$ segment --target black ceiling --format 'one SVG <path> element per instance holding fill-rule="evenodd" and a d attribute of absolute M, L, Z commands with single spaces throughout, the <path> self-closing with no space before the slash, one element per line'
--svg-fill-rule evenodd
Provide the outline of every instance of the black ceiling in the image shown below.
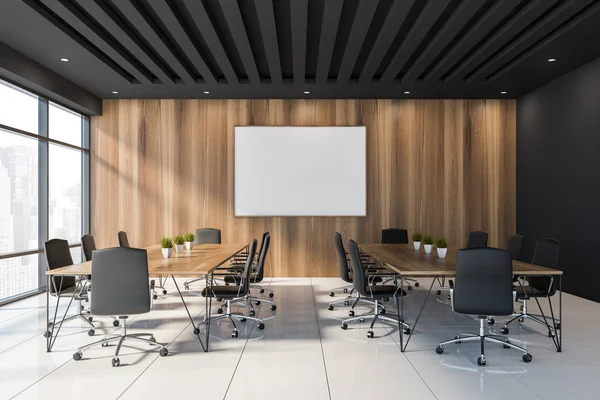
<path fill-rule="evenodd" d="M 600 0 L 219 0 L 2 0 L 0 4 L 0 41 L 102 98 L 495 98 L 519 96 L 600 55 Z M 61 57 L 69 58 L 70 62 L 60 62 Z"/>

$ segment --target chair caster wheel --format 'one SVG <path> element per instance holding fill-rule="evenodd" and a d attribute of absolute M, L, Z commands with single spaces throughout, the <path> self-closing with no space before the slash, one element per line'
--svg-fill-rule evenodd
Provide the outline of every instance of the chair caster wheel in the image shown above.
<path fill-rule="evenodd" d="M 484 366 L 486 365 L 486 361 L 485 357 L 481 356 L 477 358 L 477 364 L 480 366 Z"/>
<path fill-rule="evenodd" d="M 120 324 L 119 320 L 114 320 L 112 323 L 112 324 L 114 327 L 118 327 Z"/>
<path fill-rule="evenodd" d="M 259 323 L 258 328 L 259 330 L 263 330 L 265 327 L 264 323 Z"/>
<path fill-rule="evenodd" d="M 87 331 L 88 335 L 89 336 L 94 336 L 95 332 L 93 329 L 91 329 Z"/>
<path fill-rule="evenodd" d="M 82 353 L 80 352 L 75 352 L 73 355 L 73 360 L 78 361 L 82 359 Z"/>
<path fill-rule="evenodd" d="M 335 295 L 334 292 L 330 292 L 329 296 L 332 297 L 336 296 Z"/>
<path fill-rule="evenodd" d="M 522 360 L 526 363 L 528 363 L 532 361 L 532 355 L 531 355 L 527 353 L 522 356 Z"/>
<path fill-rule="evenodd" d="M 348 329 L 348 325 L 345 323 L 344 322 L 341 326 L 342 331 L 343 330 L 347 330 Z"/>
<path fill-rule="evenodd" d="M 521 323 L 524 322 L 524 318 L 519 318 L 518 321 L 519 322 Z"/>
<path fill-rule="evenodd" d="M 93 322 L 93 317 L 89 317 L 87 318 L 90 323 Z"/>
<path fill-rule="evenodd" d="M 505 344 L 503 346 L 504 349 L 510 349 L 511 347 Z"/>
<path fill-rule="evenodd" d="M 344 288 L 343 291 L 343 293 L 348 293 L 348 289 L 346 288 Z"/>
<path fill-rule="evenodd" d="M 549 330 L 548 333 L 548 337 L 552 338 L 555 337 L 555 333 L 553 331 Z"/>
<path fill-rule="evenodd" d="M 269 293 L 269 298 L 273 298 L 274 297 L 274 293 L 270 292 L 272 293 Z"/>
<path fill-rule="evenodd" d="M 101 346 L 104 347 L 108 347 L 108 344 L 109 343 L 105 342 L 104 343 L 103 342 Z"/>
<path fill-rule="evenodd" d="M 362 317 L 359 321 L 359 322 L 364 323 L 365 321 L 364 317 L 363 319 Z"/>
<path fill-rule="evenodd" d="M 386 314 L 386 310 L 382 308 L 382 309 L 379 310 L 379 314 L 382 315 Z"/>
<path fill-rule="evenodd" d="M 414 285 L 415 287 L 419 287 L 420 283 L 419 285 L 419 282 L 415 282 Z"/>
<path fill-rule="evenodd" d="M 257 301 L 256 300 L 255 305 L 259 306 L 261 303 L 261 301 Z"/>
<path fill-rule="evenodd" d="M 255 312 L 254 310 L 251 310 L 249 313 L 250 316 L 253 317 L 254 317 L 256 313 Z"/>
<path fill-rule="evenodd" d="M 117 367 L 120 366 L 120 362 L 119 358 L 116 357 L 112 359 L 112 365 L 113 367 Z"/>
<path fill-rule="evenodd" d="M 51 336 L 51 332 L 49 331 L 45 331 L 47 332 L 44 332 L 43 336 L 46 338 L 50 338 Z"/>
<path fill-rule="evenodd" d="M 259 289 L 259 293 L 261 293 L 261 294 L 265 292 L 265 290 L 263 289 Z"/>
<path fill-rule="evenodd" d="M 332 305 L 330 305 L 326 308 L 330 311 L 333 311 L 334 310 L 334 306 Z"/>
<path fill-rule="evenodd" d="M 437 354 L 443 354 L 444 350 L 442 346 L 437 346 L 435 350 Z"/>
<path fill-rule="evenodd" d="M 501 333 L 506 335 L 507 334 L 509 333 L 509 329 L 507 327 L 503 327 L 500 331 L 501 331 Z"/>
<path fill-rule="evenodd" d="M 157 300 L 158 297 L 155 293 L 153 296 L 153 300 Z"/>
<path fill-rule="evenodd" d="M 240 318 L 241 323 L 242 322 L 246 322 L 248 320 L 245 318 Z"/>
<path fill-rule="evenodd" d="M 163 295 L 166 295 L 168 293 L 166 292 L 168 291 L 164 290 L 162 291 Z"/>
<path fill-rule="evenodd" d="M 167 355 L 168 355 L 168 350 L 167 348 L 163 348 L 159 351 L 159 355 L 162 357 L 163 357 Z"/>
<path fill-rule="evenodd" d="M 408 286 L 407 289 L 408 291 L 412 291 L 413 290 L 412 286 Z"/>
<path fill-rule="evenodd" d="M 277 309 L 276 305 L 271 305 L 271 311 L 275 311 Z"/>
<path fill-rule="evenodd" d="M 184 289 L 187 290 L 189 290 L 189 285 L 184 285 Z"/>
<path fill-rule="evenodd" d="M 82 305 L 81 307 L 80 305 L 80 311 L 84 311 L 85 309 L 86 308 Z"/>
<path fill-rule="evenodd" d="M 194 334 L 197 335 L 201 332 L 200 331 L 198 328 L 194 328 L 193 331 Z"/>
<path fill-rule="evenodd" d="M 238 336 L 238 331 L 236 330 L 234 331 L 232 331 L 232 336 L 233 338 L 237 338 Z"/>
<path fill-rule="evenodd" d="M 560 330 L 561 329 L 561 325 L 560 322 L 556 324 L 555 328 L 556 330 Z"/>
<path fill-rule="evenodd" d="M 367 338 L 373 338 L 374 336 L 374 335 L 373 331 L 368 331 L 367 334 Z"/>
<path fill-rule="evenodd" d="M 222 298 L 216 298 L 217 303 L 218 302 L 222 302 L 223 301 Z"/>
<path fill-rule="evenodd" d="M 495 323 L 495 319 L 493 318 L 489 318 L 487 322 L 488 322 L 488 325 L 494 325 Z"/>
<path fill-rule="evenodd" d="M 217 309 L 217 313 L 220 314 L 224 313 L 223 312 L 222 308 L 218 308 L 220 309 Z"/>
<path fill-rule="evenodd" d="M 354 317 L 355 315 L 355 314 L 354 310 L 350 310 L 348 314 L 349 314 L 350 317 Z"/>
<path fill-rule="evenodd" d="M 441 290 L 436 290 L 436 295 L 441 295 Z"/>
<path fill-rule="evenodd" d="M 344 301 L 344 306 L 349 306 L 350 304 L 350 302 L 348 301 Z"/>
<path fill-rule="evenodd" d="M 408 335 L 412 332 L 411 331 L 410 328 L 404 328 L 403 330 L 403 334 Z"/>

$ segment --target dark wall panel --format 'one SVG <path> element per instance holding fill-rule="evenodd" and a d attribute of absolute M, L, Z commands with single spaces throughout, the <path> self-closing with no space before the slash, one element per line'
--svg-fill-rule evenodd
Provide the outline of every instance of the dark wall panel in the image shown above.
<path fill-rule="evenodd" d="M 598 254 L 600 239 L 596 232 L 600 224 L 600 177 L 600 58 L 589 63 L 519 99 L 517 105 L 517 231 L 525 236 L 524 258 L 531 259 L 536 239 L 547 237 L 553 237 L 562 242 L 560 266 L 565 272 L 563 280 L 565 291 L 600 302 L 600 291 L 597 284 L 600 279 L 600 258 Z"/>

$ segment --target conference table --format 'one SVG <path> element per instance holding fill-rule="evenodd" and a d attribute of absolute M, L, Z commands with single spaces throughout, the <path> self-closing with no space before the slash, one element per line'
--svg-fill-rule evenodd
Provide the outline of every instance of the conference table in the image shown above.
<path fill-rule="evenodd" d="M 197 327 L 190 312 L 175 277 L 206 277 L 206 288 L 213 282 L 213 272 L 243 250 L 247 250 L 249 244 L 196 244 L 192 250 L 185 250 L 181 253 L 174 252 L 170 258 L 163 258 L 160 244 L 147 247 L 149 277 L 157 277 L 170 276 L 174 283 L 182 303 L 190 320 L 195 334 L 199 340 L 205 353 L 209 350 L 210 323 L 206 323 L 209 319 L 205 317 L 206 330 L 205 344 L 200 335 L 199 323 Z M 52 322 L 50 319 L 50 311 L 49 290 L 47 290 L 47 311 L 46 316 L 49 329 L 46 336 L 47 342 L 47 352 L 51 351 L 67 313 L 77 293 L 83 289 L 88 282 L 84 279 L 79 279 L 76 284 L 77 285 L 71 296 L 68 304 L 55 332 L 57 315 L 62 295 L 57 296 L 57 300 Z M 46 271 L 49 289 L 52 278 L 66 276 L 85 277 L 93 274 L 92 261 L 81 263 Z M 206 315 L 210 316 L 212 303 L 209 296 L 205 297 L 206 305 Z M 114 279 L 120 279 L 116 275 Z"/>
<path fill-rule="evenodd" d="M 448 248 L 446 258 L 439 258 L 436 253 L 426 254 L 423 249 L 415 250 L 412 244 L 359 244 L 359 250 L 372 258 L 379 264 L 399 277 L 401 286 L 404 287 L 404 278 L 433 278 L 423 303 L 405 343 L 403 329 L 399 329 L 401 352 L 405 351 L 430 296 L 434 283 L 442 279 L 454 277 L 456 269 L 456 248 Z M 518 261 L 513 261 L 513 275 L 525 277 L 530 276 L 548 276 L 558 280 L 557 289 L 559 293 L 559 315 L 560 329 L 556 323 L 550 297 L 548 297 L 551 313 L 551 319 L 556 335 L 551 337 L 558 352 L 562 352 L 562 331 L 564 327 L 562 320 L 562 271 Z M 400 296 L 400 300 L 396 302 L 399 320 L 404 322 L 404 296 Z M 546 322 L 549 328 L 552 326 Z"/>

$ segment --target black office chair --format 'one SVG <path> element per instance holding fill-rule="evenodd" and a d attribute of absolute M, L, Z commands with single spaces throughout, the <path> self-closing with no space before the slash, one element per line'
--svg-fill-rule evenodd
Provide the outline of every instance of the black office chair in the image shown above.
<path fill-rule="evenodd" d="M 508 236 L 507 246 L 507 250 L 510 251 L 513 260 L 520 260 L 522 256 L 522 252 L 524 240 L 524 236 L 517 234 Z"/>
<path fill-rule="evenodd" d="M 366 319 L 373 319 L 367 334 L 368 339 L 375 337 L 372 329 L 376 321 L 380 320 L 398 325 L 401 324 L 405 334 L 410 334 L 410 329 L 409 325 L 389 316 L 385 315 L 385 312 L 379 309 L 379 303 L 382 299 L 393 297 L 397 301 L 397 296 L 404 296 L 407 294 L 401 288 L 394 285 L 373 285 L 369 284 L 369 279 L 374 275 L 368 275 L 365 271 L 360 257 L 357 243 L 352 240 L 348 241 L 350 261 L 353 277 L 353 284 L 354 288 L 357 293 L 374 301 L 374 308 L 372 313 L 352 317 L 343 321 L 341 328 L 345 331 L 348 327 L 348 323 L 355 321 L 362 321 Z"/>
<path fill-rule="evenodd" d="M 132 246 L 130 246 L 127 233 L 123 231 L 119 231 L 117 237 L 118 235 L 118 239 L 119 247 L 125 248 L 129 248 Z"/>
<path fill-rule="evenodd" d="M 408 231 L 404 229 L 394 228 L 390 228 L 386 229 L 382 229 L 381 244 L 409 244 Z M 414 287 L 419 287 L 419 283 L 416 279 L 410 278 L 405 278 L 404 281 L 407 282 L 414 282 Z M 407 288 L 408 290 L 412 290 L 412 286 L 408 283 Z"/>
<path fill-rule="evenodd" d="M 93 319 L 88 313 L 83 313 L 83 308 L 80 301 L 88 301 L 88 294 L 87 290 L 89 281 L 85 280 L 78 281 L 74 276 L 62 276 L 56 275 L 51 277 L 48 290 L 50 295 L 59 299 L 64 296 L 73 296 L 73 300 L 80 302 L 76 314 L 64 317 L 60 322 L 48 324 L 48 330 L 44 332 L 44 337 L 50 337 L 55 326 L 74 319 L 79 319 L 85 322 L 89 326 L 88 335 L 92 337 L 95 333 L 95 327 L 92 323 Z M 54 239 L 47 241 L 44 245 L 48 271 L 74 264 L 69 247 L 68 241 L 60 239 Z"/>
<path fill-rule="evenodd" d="M 233 326 L 232 337 L 238 337 L 238 331 L 234 319 L 244 322 L 251 320 L 259 323 L 257 327 L 260 331 L 265 328 L 264 321 L 258 318 L 237 313 L 232 313 L 231 308 L 231 302 L 237 299 L 241 299 L 248 295 L 250 288 L 250 278 L 252 265 L 256 252 L 257 242 L 254 238 L 250 246 L 246 263 L 243 271 L 240 275 L 240 284 L 235 286 L 217 286 L 205 287 L 200 294 L 204 297 L 216 298 L 225 300 L 225 312 L 218 315 L 205 317 L 204 323 L 209 324 L 214 321 L 227 318 Z M 225 275 L 229 275 L 229 272 L 224 272 Z"/>
<path fill-rule="evenodd" d="M 477 359 L 477 364 L 481 366 L 486 365 L 484 350 L 485 341 L 501 344 L 506 348 L 512 348 L 525 353 L 522 358 L 524 362 L 530 362 L 533 358 L 524 348 L 514 345 L 507 337 L 496 335 L 486 335 L 484 321 L 490 315 L 511 315 L 513 311 L 512 260 L 510 252 L 506 250 L 487 248 L 459 249 L 456 258 L 456 284 L 451 290 L 451 302 L 454 312 L 458 313 L 478 316 L 480 324 L 479 334 L 461 333 L 454 338 L 440 343 L 436 350 L 437 354 L 442 354 L 446 344 L 474 341 L 480 342 L 481 348 L 481 354 Z"/>
<path fill-rule="evenodd" d="M 77 352 L 73 354 L 73 359 L 77 361 L 82 359 L 84 351 L 99 344 L 105 347 L 112 342 L 118 341 L 112 366 L 116 367 L 120 365 L 119 353 L 124 340 L 135 340 L 160 348 L 160 356 L 166 356 L 169 352 L 162 344 L 157 343 L 153 335 L 148 333 L 139 333 L 127 334 L 127 319 L 129 315 L 146 313 L 150 311 L 150 295 L 148 289 L 148 262 L 146 250 L 120 247 L 93 251 L 92 271 L 94 286 L 91 296 L 91 310 L 93 314 L 103 316 L 118 315 L 123 325 L 120 333 L 107 335 L 102 340 L 80 347 Z"/>
<path fill-rule="evenodd" d="M 468 240 L 466 248 L 470 249 L 473 248 L 483 248 L 487 247 L 488 236 L 488 232 L 478 231 L 474 231 L 469 233 Z"/>
<path fill-rule="evenodd" d="M 513 318 L 509 320 L 501 330 L 502 334 L 509 334 L 508 325 L 516 320 L 523 322 L 528 319 L 548 327 L 548 336 L 552 337 L 556 335 L 554 328 L 544 321 L 551 320 L 558 330 L 560 327 L 560 320 L 551 316 L 545 316 L 542 311 L 538 298 L 548 298 L 551 311 L 552 305 L 550 298 L 557 292 L 556 281 L 553 277 L 539 276 L 530 276 L 526 278 L 528 284 L 526 287 L 520 279 L 516 287 L 516 296 L 518 300 L 522 301 L 522 309 L 520 313 L 513 314 Z M 532 260 L 532 264 L 554 269 L 558 269 L 558 265 L 560 254 L 560 242 L 554 239 L 542 239 L 537 241 Z M 542 314 L 528 314 L 527 301 L 530 299 L 535 299 Z"/>
<path fill-rule="evenodd" d="M 213 228 L 202 228 L 196 230 L 194 244 L 221 244 L 221 230 Z M 189 285 L 196 282 L 205 280 L 202 278 L 196 278 L 191 280 L 184 282 L 184 286 L 185 290 L 190 290 Z"/>
<path fill-rule="evenodd" d="M 251 276 L 251 282 L 250 289 L 258 289 L 260 294 L 267 292 L 270 298 L 274 297 L 274 291 L 269 287 L 266 288 L 257 284 L 264 280 L 264 266 L 266 259 L 267 251 L 265 251 L 265 258 L 263 261 L 262 265 L 259 265 L 260 258 L 268 240 L 270 245 L 270 233 L 267 231 L 263 233 L 259 250 L 255 259 Z M 243 270 L 243 265 L 247 261 L 248 252 L 241 252 L 234 256 L 228 266 L 222 269 L 239 270 Z M 230 282 L 231 284 L 231 277 L 229 277 Z"/>

